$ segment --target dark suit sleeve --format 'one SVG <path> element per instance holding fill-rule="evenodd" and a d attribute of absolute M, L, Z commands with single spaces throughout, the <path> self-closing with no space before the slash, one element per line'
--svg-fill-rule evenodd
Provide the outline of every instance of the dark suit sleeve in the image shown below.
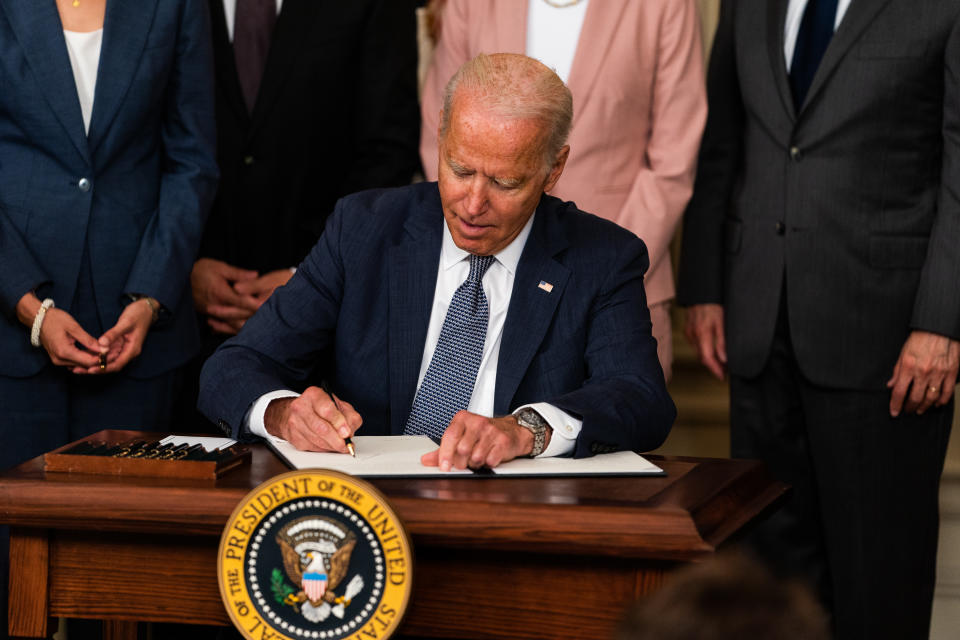
<path fill-rule="evenodd" d="M 960 19 L 953 26 L 945 48 L 944 59 L 943 141 L 941 180 L 936 215 L 930 235 L 927 253 L 913 310 L 910 327 L 960 339 L 960 249 L 960 149 L 960 57 Z"/>
<path fill-rule="evenodd" d="M 363 30 L 362 41 L 354 48 L 362 58 L 359 77 L 353 86 L 358 94 L 353 102 L 358 107 L 356 136 L 344 181 L 342 193 L 346 194 L 371 188 L 408 185 L 419 166 L 418 148 L 420 119 L 417 91 L 417 46 L 415 6 L 410 0 L 382 0 L 375 3 Z"/>
<path fill-rule="evenodd" d="M 301 390 L 317 362 L 318 355 L 332 343 L 343 293 L 344 269 L 339 250 L 343 217 L 342 199 L 337 205 L 324 234 L 287 284 L 276 291 L 253 317 L 248 320 L 240 334 L 226 341 L 206 362 L 201 372 L 198 408 L 209 419 L 231 433 L 234 438 L 239 437 L 244 416 L 254 402 L 264 394 L 280 389 Z"/>
<path fill-rule="evenodd" d="M 724 0 L 721 5 L 720 17 L 709 64 L 707 85 L 709 110 L 706 127 L 701 145 L 693 194 L 684 214 L 677 298 L 680 305 L 723 302 L 724 220 L 740 168 L 742 151 L 742 140 L 745 118 L 736 66 L 733 19 L 736 1 Z"/>
<path fill-rule="evenodd" d="M 582 387 L 557 397 L 545 399 L 551 404 L 582 418 L 582 429 L 574 449 L 574 458 L 616 450 L 648 451 L 657 447 L 665 440 L 676 416 L 676 409 L 667 391 L 652 335 L 643 282 L 649 263 L 645 244 L 634 237 L 618 254 L 598 294 L 593 301 L 588 320 L 585 354 L 586 379 Z"/>
<path fill-rule="evenodd" d="M 2 207 L 0 207 L 0 269 L 4 273 L 0 278 L 0 311 L 9 316 L 14 316 L 17 302 L 26 294 L 50 279 L 26 245 L 21 235 Z"/>
<path fill-rule="evenodd" d="M 215 157 L 215 127 L 213 105 L 212 54 L 207 4 L 201 0 L 186 0 L 183 4 L 175 58 L 169 77 L 162 134 L 162 146 L 165 156 L 158 206 L 143 235 L 135 262 L 124 288 L 124 292 L 150 295 L 171 310 L 180 300 L 196 255 L 218 176 Z"/>

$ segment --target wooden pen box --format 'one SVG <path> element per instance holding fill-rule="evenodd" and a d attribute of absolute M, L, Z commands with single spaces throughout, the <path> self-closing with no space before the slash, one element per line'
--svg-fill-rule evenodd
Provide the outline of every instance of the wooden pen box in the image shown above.
<path fill-rule="evenodd" d="M 249 463 L 251 453 L 248 447 L 236 443 L 223 451 L 223 455 L 215 460 L 193 460 L 132 457 L 115 457 L 107 455 L 90 455 L 67 453 L 84 442 L 108 445 L 114 447 L 145 440 L 153 444 L 170 434 L 119 430 L 104 430 L 85 438 L 56 449 L 44 455 L 45 472 L 67 472 L 106 475 L 116 475 L 197 479 L 215 479 L 233 468 Z"/>

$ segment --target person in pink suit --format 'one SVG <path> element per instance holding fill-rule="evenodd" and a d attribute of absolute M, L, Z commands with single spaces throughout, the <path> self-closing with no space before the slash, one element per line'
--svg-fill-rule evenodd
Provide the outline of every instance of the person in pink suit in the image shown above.
<path fill-rule="evenodd" d="M 554 68 L 571 89 L 574 102 L 573 128 L 569 141 L 571 151 L 564 174 L 550 195 L 575 202 L 579 208 L 613 221 L 638 235 L 647 244 L 651 264 L 645 282 L 659 358 L 668 380 L 672 362 L 671 332 L 669 309 L 675 291 L 668 247 L 692 191 L 696 158 L 707 111 L 699 22 L 694 0 L 647 0 L 643 2 L 584 0 L 449 0 L 442 11 L 439 39 L 426 78 L 422 98 L 421 156 L 428 181 L 437 179 L 437 134 L 443 87 L 459 66 L 479 53 L 509 52 L 527 54 Z"/>

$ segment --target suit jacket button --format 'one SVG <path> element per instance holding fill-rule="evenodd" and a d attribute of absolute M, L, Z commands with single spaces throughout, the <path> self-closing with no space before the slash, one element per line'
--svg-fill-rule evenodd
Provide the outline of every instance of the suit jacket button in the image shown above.
<path fill-rule="evenodd" d="M 802 159 L 802 152 L 798 146 L 791 146 L 789 152 L 790 156 L 793 161 L 798 162 Z"/>
<path fill-rule="evenodd" d="M 91 187 L 91 183 L 88 179 L 84 177 L 79 180 L 77 184 L 78 188 L 83 192 L 88 192 Z"/>
<path fill-rule="evenodd" d="M 248 154 L 243 157 L 243 164 L 247 166 L 254 164 L 255 160 L 254 156 Z"/>
<path fill-rule="evenodd" d="M 785 234 L 785 226 L 783 222 L 782 221 L 778 221 L 775 226 L 775 228 L 777 235 L 781 235 L 781 236 Z"/>

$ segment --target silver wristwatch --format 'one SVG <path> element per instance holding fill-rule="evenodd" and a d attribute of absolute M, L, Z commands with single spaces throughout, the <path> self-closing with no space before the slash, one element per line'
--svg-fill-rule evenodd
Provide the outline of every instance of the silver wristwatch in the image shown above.
<path fill-rule="evenodd" d="M 544 450 L 546 446 L 546 432 L 549 425 L 543 417 L 533 409 L 528 407 L 517 411 L 514 416 L 519 425 L 531 431 L 534 438 L 533 446 L 529 456 L 535 457 L 541 454 Z"/>

